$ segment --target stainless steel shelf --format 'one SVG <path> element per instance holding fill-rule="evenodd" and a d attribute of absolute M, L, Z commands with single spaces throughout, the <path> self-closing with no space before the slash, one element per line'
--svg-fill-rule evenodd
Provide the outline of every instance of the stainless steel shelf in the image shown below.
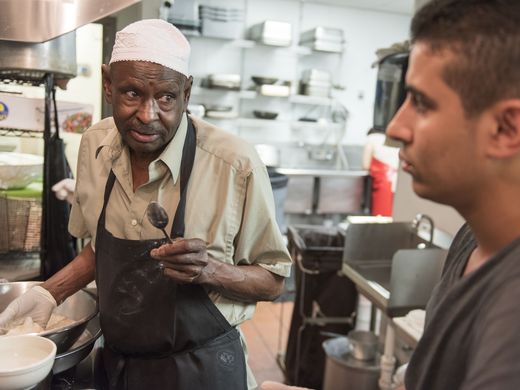
<path fill-rule="evenodd" d="M 43 86 L 45 78 L 45 73 L 42 71 L 32 70 L 15 69 L 11 70 L 0 70 L 0 81 L 4 84 L 16 84 L 20 85 Z"/>
<path fill-rule="evenodd" d="M 34 138 L 39 138 L 43 136 L 43 130 L 28 130 L 24 129 L 4 128 L 0 127 L 0 136 L 11 136 L 15 137 Z"/>

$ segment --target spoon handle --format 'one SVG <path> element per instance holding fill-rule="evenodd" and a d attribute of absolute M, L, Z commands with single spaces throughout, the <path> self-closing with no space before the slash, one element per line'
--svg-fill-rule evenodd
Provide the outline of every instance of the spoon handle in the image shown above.
<path fill-rule="evenodd" d="M 167 239 L 169 243 L 172 243 L 173 242 L 171 238 L 167 233 L 164 228 L 161 228 L 162 231 L 164 235 Z"/>

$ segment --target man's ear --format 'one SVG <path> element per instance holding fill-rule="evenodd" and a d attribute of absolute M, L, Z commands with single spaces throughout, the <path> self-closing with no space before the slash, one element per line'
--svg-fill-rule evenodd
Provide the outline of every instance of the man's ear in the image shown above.
<path fill-rule="evenodd" d="M 191 90 L 193 83 L 193 77 L 191 76 L 189 76 L 185 82 L 184 85 L 184 100 L 185 110 L 187 108 L 191 94 Z"/>
<path fill-rule="evenodd" d="M 104 95 L 106 100 L 108 104 L 112 104 L 112 98 L 111 83 L 110 66 L 105 64 L 102 64 L 101 71 L 102 69 L 102 82 Z"/>
<path fill-rule="evenodd" d="M 498 158 L 510 157 L 515 155 L 520 154 L 520 99 L 509 99 L 498 102 L 493 109 L 494 115 L 494 128 L 491 134 L 487 148 L 488 156 Z"/>

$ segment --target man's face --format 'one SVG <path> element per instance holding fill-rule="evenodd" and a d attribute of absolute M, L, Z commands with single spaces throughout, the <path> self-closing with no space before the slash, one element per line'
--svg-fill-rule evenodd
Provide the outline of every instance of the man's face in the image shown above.
<path fill-rule="evenodd" d="M 413 189 L 419 196 L 456 207 L 466 207 L 471 192 L 479 189 L 479 162 L 483 161 L 480 136 L 482 125 L 480 116 L 470 119 L 465 117 L 460 96 L 443 81 L 442 74 L 445 65 L 454 60 L 454 54 L 448 50 L 432 52 L 427 44 L 419 42 L 413 47 L 406 79 L 409 92 L 403 105 L 388 126 L 387 135 L 402 142 L 400 153 L 403 169 L 413 177 Z"/>
<path fill-rule="evenodd" d="M 155 63 L 140 61 L 122 61 L 103 68 L 103 82 L 106 99 L 113 107 L 113 115 L 115 123 L 124 141 L 136 155 L 152 160 L 158 157 L 169 141 L 173 138 L 188 104 L 191 88 L 191 77 L 188 79 L 183 75 L 175 71 Z"/>

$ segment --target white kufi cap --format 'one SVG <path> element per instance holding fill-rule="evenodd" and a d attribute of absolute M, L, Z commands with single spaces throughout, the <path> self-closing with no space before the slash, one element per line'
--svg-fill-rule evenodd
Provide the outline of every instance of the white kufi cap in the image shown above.
<path fill-rule="evenodd" d="M 190 53 L 190 45 L 186 38 L 175 26 L 161 19 L 147 19 L 130 24 L 116 34 L 116 38 L 111 57 L 110 64 L 121 61 L 146 61 L 156 63 L 164 66 L 183 74 L 189 78 L 188 66 Z"/>

